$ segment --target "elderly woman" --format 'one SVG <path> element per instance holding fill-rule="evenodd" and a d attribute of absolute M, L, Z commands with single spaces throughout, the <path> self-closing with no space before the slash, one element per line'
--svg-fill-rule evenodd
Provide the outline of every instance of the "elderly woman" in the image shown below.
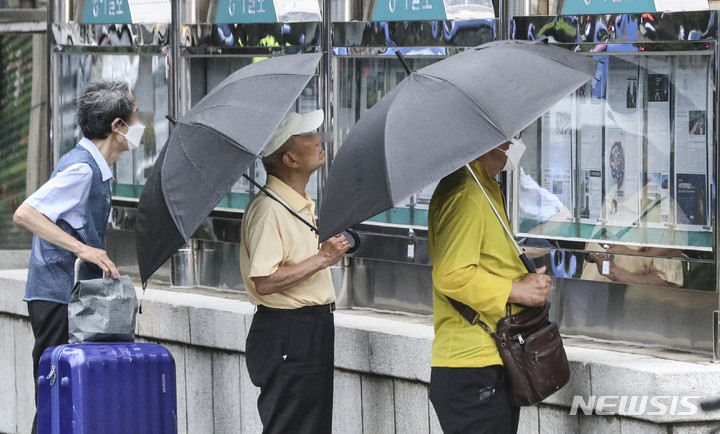
<path fill-rule="evenodd" d="M 31 195 L 15 212 L 14 221 L 34 234 L 25 298 L 35 339 L 33 354 L 34 377 L 37 383 L 39 359 L 47 348 L 68 343 L 68 307 L 74 282 L 74 264 L 77 257 L 85 261 L 79 277 L 85 279 L 101 277 L 102 271 L 115 278 L 120 278 L 117 269 L 105 252 L 106 232 L 111 206 L 111 181 L 113 177 L 110 166 L 117 162 L 122 152 L 135 149 L 139 144 L 145 127 L 137 123 L 137 107 L 126 83 L 104 81 L 92 83 L 77 101 L 77 121 L 84 135 L 77 146 L 60 159 L 48 182 Z M 35 421 L 32 433 L 37 432 Z"/>

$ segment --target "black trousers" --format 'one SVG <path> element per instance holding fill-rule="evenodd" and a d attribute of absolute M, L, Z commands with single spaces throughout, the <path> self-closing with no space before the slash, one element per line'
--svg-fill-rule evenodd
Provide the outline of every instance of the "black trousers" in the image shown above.
<path fill-rule="evenodd" d="M 38 368 L 40 359 L 45 350 L 50 347 L 68 343 L 68 307 L 64 304 L 47 301 L 38 300 L 27 303 L 30 322 L 34 334 L 35 342 L 32 354 L 33 362 L 33 371 L 35 386 L 35 401 L 37 405 L 37 390 Z M 37 413 L 36 413 L 32 429 L 32 434 L 37 434 Z"/>
<path fill-rule="evenodd" d="M 430 399 L 434 407 L 444 434 L 516 434 L 518 427 L 520 408 L 511 404 L 509 398 L 505 370 L 503 366 L 495 365 L 481 368 L 455 368 L 433 367 L 431 372 L 430 391 Z"/>
<path fill-rule="evenodd" d="M 246 362 L 250 379 L 261 391 L 257 404 L 264 434 L 287 433 L 298 434 L 331 434 L 332 428 L 333 378 L 334 360 L 334 318 L 329 309 L 323 313 L 310 313 L 306 310 L 278 310 L 258 309 L 253 319 L 246 346 Z"/>

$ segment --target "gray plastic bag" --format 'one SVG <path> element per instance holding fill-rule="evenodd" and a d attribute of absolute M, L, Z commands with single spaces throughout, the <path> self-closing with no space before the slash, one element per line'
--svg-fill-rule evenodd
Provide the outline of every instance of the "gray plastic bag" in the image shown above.
<path fill-rule="evenodd" d="M 94 342 L 100 341 L 109 342 L 133 342 L 135 338 L 136 315 L 138 307 L 136 292 L 131 280 L 128 276 L 122 276 L 117 280 L 105 276 L 101 279 L 83 280 L 78 282 L 78 273 L 82 261 L 78 258 L 75 268 L 75 285 L 72 291 L 70 303 L 68 307 L 69 335 L 69 343 Z"/>

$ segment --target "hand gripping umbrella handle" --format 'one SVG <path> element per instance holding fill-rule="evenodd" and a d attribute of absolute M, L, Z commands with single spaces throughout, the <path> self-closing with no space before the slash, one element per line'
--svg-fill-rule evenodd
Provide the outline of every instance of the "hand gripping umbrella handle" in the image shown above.
<path fill-rule="evenodd" d="M 357 232 L 352 228 L 349 228 L 342 232 L 349 234 L 353 240 L 353 243 L 351 248 L 345 253 L 347 254 L 352 254 L 356 252 L 359 248 L 361 244 L 361 240 Z"/>
<path fill-rule="evenodd" d="M 505 223 L 497 209 L 491 200 L 489 196 L 470 166 L 466 163 L 466 167 L 486 197 L 495 215 L 501 224 L 505 232 L 517 251 L 520 259 L 529 273 L 535 273 L 536 271 L 535 267 L 529 260 L 517 243 L 512 233 Z"/>

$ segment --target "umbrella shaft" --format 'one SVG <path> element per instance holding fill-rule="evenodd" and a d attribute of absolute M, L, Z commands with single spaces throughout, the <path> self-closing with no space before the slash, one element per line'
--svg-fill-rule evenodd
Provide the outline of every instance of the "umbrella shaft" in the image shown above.
<path fill-rule="evenodd" d="M 481 189 L 485 196 L 487 198 L 492 210 L 501 224 L 504 230 L 508 237 L 511 241 L 518 252 L 519 255 L 524 256 L 524 253 L 519 246 L 516 241 L 512 233 L 505 223 L 503 219 L 492 201 L 491 201 L 489 196 L 477 177 L 469 165 L 470 164 L 465 165 L 476 182 Z"/>
<path fill-rule="evenodd" d="M 495 215 L 501 224 L 508 237 L 519 254 L 519 258 L 529 273 L 535 273 L 536 269 L 519 246 L 516 241 L 514 236 L 508 227 L 495 206 L 494 205 L 486 191 L 475 174 L 468 164 L 466 164 L 467 169 L 468 169 L 476 182 L 481 189 L 488 201 Z"/>

